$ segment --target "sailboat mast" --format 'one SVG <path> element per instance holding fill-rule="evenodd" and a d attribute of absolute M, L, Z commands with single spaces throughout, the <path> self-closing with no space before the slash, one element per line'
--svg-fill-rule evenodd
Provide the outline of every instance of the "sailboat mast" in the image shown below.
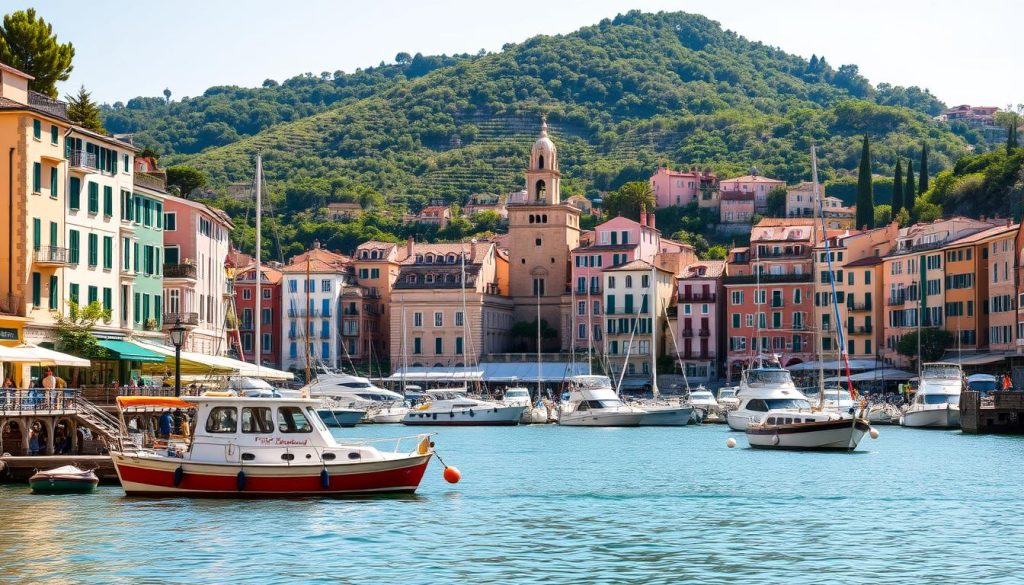
<path fill-rule="evenodd" d="M 592 299 L 593 291 L 592 289 L 589 294 L 585 296 L 586 302 L 588 306 L 586 307 L 587 321 L 587 371 L 588 375 L 592 375 L 592 357 L 593 335 L 593 321 L 592 319 L 594 303 Z M 588 286 L 586 280 L 584 283 L 585 287 Z"/>
<path fill-rule="evenodd" d="M 406 388 L 408 372 L 408 363 L 406 317 L 406 312 L 404 303 L 403 301 L 402 310 L 401 344 L 402 348 L 402 372 L 401 383 L 403 397 L 406 392 Z"/>
<path fill-rule="evenodd" d="M 261 332 L 262 299 L 261 292 L 262 269 L 261 262 L 262 195 L 262 156 L 261 149 L 257 149 L 256 158 L 255 199 L 256 212 L 255 221 L 255 295 L 254 336 L 255 340 L 254 355 L 254 362 L 258 375 L 261 362 L 262 347 Z"/>
<path fill-rule="evenodd" d="M 310 291 L 311 287 L 310 282 L 310 256 L 311 250 L 306 254 L 306 262 L 305 287 L 306 291 L 305 314 L 305 324 L 304 347 L 305 363 L 305 379 L 307 384 L 311 382 L 310 369 L 310 343 L 309 339 L 310 315 Z"/>
<path fill-rule="evenodd" d="M 652 398 L 657 398 L 659 394 L 657 383 L 657 345 L 656 324 L 658 312 L 656 311 L 657 297 L 656 268 L 652 265 L 651 272 L 651 280 L 648 292 L 650 299 L 648 306 L 648 313 L 651 317 L 650 331 L 651 339 L 651 363 L 652 381 L 651 385 L 652 391 Z"/>
<path fill-rule="evenodd" d="M 537 377 L 538 403 L 543 400 L 542 391 L 542 372 L 541 345 L 542 341 L 541 322 L 541 313 L 540 304 L 541 298 L 539 285 L 537 285 L 536 319 L 537 325 L 536 331 L 537 333 L 537 348 L 536 355 Z"/>
<path fill-rule="evenodd" d="M 463 320 L 463 342 L 462 347 L 463 359 L 463 363 L 466 369 L 467 375 L 470 370 L 470 363 L 468 357 L 468 349 L 469 339 L 468 318 L 466 294 L 466 279 L 465 258 L 466 254 L 463 246 L 460 246 L 461 250 L 461 276 L 460 283 L 462 304 Z M 467 389 L 468 387 L 468 378 L 467 380 Z M 481 389 L 477 388 L 478 392 Z"/>

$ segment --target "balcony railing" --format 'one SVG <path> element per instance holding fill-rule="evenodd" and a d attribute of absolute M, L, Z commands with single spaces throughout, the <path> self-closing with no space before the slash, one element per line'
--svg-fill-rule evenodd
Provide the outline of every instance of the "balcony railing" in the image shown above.
<path fill-rule="evenodd" d="M 701 337 L 709 337 L 710 335 L 710 330 L 708 329 L 700 329 L 697 334 Z"/>
<path fill-rule="evenodd" d="M 161 174 L 156 174 L 137 172 L 133 176 L 133 181 L 134 185 L 159 191 L 166 191 L 166 177 Z"/>
<path fill-rule="evenodd" d="M 73 150 L 70 152 L 69 163 L 72 168 L 97 169 L 97 161 L 95 153 L 87 152 L 83 150 Z"/>
<path fill-rule="evenodd" d="M 44 246 L 34 251 L 34 259 L 35 263 L 43 265 L 66 265 L 68 262 L 68 248 L 51 246 Z"/>
<path fill-rule="evenodd" d="M 681 332 L 681 336 L 685 338 L 686 337 L 692 337 L 695 331 L 691 328 L 687 329 L 682 329 Z"/>
<path fill-rule="evenodd" d="M 863 303 L 847 303 L 848 310 L 857 312 L 864 311 L 872 311 L 872 303 L 868 302 Z"/>
<path fill-rule="evenodd" d="M 358 315 L 360 310 L 351 308 L 346 308 L 344 309 L 343 310 L 343 315 L 350 316 Z M 326 316 L 330 316 L 328 315 L 323 315 Z"/>
<path fill-rule="evenodd" d="M 165 329 L 173 326 L 180 321 L 181 325 L 186 326 L 198 326 L 199 322 L 199 314 L 196 312 L 181 312 L 177 313 L 171 312 L 163 313 L 163 322 Z"/>
<path fill-rule="evenodd" d="M 193 280 L 197 279 L 197 267 L 193 264 L 172 264 L 164 263 L 163 266 L 164 279 L 171 279 L 180 278 Z"/>
<path fill-rule="evenodd" d="M 679 293 L 679 302 L 716 302 L 717 293 L 708 293 L 696 292 L 686 293 L 685 291 Z"/>
<path fill-rule="evenodd" d="M 866 325 L 864 326 L 854 327 L 854 332 L 858 334 L 863 334 L 872 333 L 874 327 L 870 325 Z"/>
<path fill-rule="evenodd" d="M 898 296 L 896 297 L 890 297 L 888 300 L 888 306 L 901 306 L 905 305 L 907 299 L 903 296 Z"/>
<path fill-rule="evenodd" d="M 67 103 L 62 101 L 56 100 L 38 92 L 33 91 L 29 91 L 28 96 L 28 101 L 29 105 L 62 118 L 67 118 Z"/>
<path fill-rule="evenodd" d="M 291 308 L 290 308 L 288 312 L 288 317 L 314 317 L 329 316 L 329 314 L 325 315 L 323 313 L 320 309 Z"/>
<path fill-rule="evenodd" d="M 803 274 L 761 274 L 760 276 L 754 275 L 740 275 L 726 276 L 722 279 L 725 284 L 754 284 L 758 282 L 762 284 L 783 283 L 808 283 L 813 281 L 813 275 L 809 273 Z"/>
<path fill-rule="evenodd" d="M 15 316 L 19 315 L 23 307 L 23 297 L 11 294 L 2 294 L 0 297 L 0 314 Z"/>

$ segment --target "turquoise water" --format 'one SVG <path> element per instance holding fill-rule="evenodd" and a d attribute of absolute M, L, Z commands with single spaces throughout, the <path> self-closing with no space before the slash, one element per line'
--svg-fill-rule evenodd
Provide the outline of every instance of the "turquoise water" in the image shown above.
<path fill-rule="evenodd" d="M 592 429 L 547 427 L 441 429 L 435 442 L 443 458 L 463 471 L 463 482 L 452 487 L 441 479 L 441 467 L 433 462 L 417 496 L 351 500 L 234 501 L 125 499 L 115 486 L 88 496 L 30 496 L 26 486 L 0 486 L 0 580 L 21 582 L 330 583 L 917 583 L 1011 583 L 1024 581 L 1019 545 L 1024 539 L 1024 514 L 1020 510 L 1024 439 L 882 427 L 879 440 L 864 439 L 861 452 L 852 454 L 767 452 L 747 449 L 742 435 L 711 425 L 685 428 Z M 372 437 L 411 434 L 399 425 L 338 430 L 340 436 Z M 742 447 L 730 450 L 724 443 L 734 435 Z"/>

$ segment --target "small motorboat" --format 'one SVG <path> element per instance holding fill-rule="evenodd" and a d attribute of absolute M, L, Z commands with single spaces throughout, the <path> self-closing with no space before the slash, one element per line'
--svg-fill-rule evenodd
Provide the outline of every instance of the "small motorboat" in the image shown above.
<path fill-rule="evenodd" d="M 366 417 L 368 411 L 364 408 L 348 407 L 342 407 L 331 401 L 324 400 L 316 412 L 328 427 L 354 427 Z"/>
<path fill-rule="evenodd" d="M 823 411 L 794 411 L 790 409 L 771 410 L 758 420 L 751 421 L 745 432 L 750 446 L 754 448 L 772 449 L 837 450 L 852 451 L 856 449 L 864 434 L 871 432 L 872 439 L 877 437 L 867 420 L 855 415 Z"/>
<path fill-rule="evenodd" d="M 34 493 L 60 494 L 75 493 L 89 493 L 94 491 L 100 481 L 93 470 L 84 470 L 72 465 L 67 465 L 50 470 L 37 472 L 29 478 L 29 484 Z"/>

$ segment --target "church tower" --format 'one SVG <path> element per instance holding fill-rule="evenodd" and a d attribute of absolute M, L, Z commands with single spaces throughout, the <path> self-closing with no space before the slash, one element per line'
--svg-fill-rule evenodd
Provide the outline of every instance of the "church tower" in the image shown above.
<path fill-rule="evenodd" d="M 576 207 L 560 202 L 560 177 L 557 148 L 548 136 L 546 117 L 542 121 L 540 135 L 532 147 L 528 167 L 525 174 L 527 197 L 525 202 L 508 204 L 510 273 L 510 294 L 515 306 L 515 320 L 520 321 L 532 321 L 536 319 L 538 303 L 542 319 L 560 335 L 555 339 L 545 340 L 544 351 L 558 351 L 563 337 L 572 333 L 563 330 L 563 298 L 570 283 L 570 251 L 579 246 L 580 235 L 579 222 L 580 211 Z"/>

